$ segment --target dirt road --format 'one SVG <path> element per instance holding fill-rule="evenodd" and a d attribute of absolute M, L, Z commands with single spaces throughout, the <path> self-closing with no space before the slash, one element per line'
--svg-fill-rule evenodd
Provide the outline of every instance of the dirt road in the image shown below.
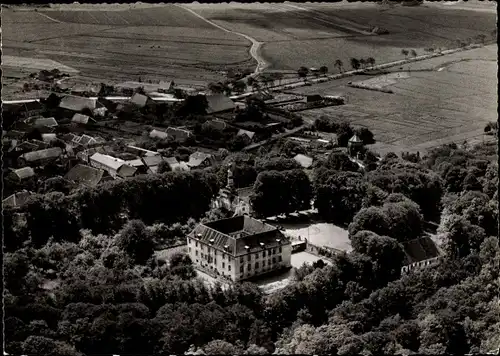
<path fill-rule="evenodd" d="M 263 43 L 258 41 L 252 37 L 242 33 L 230 30 L 211 21 L 205 18 L 194 11 L 182 5 L 176 5 L 177 6 L 189 12 L 213 26 L 218 28 L 226 32 L 232 33 L 237 35 L 243 37 L 248 40 L 252 43 L 250 50 L 250 54 L 257 62 L 257 66 L 254 71 L 254 73 L 249 76 L 254 76 L 264 71 L 264 69 L 268 67 L 267 61 L 262 57 L 260 53 L 260 48 Z"/>

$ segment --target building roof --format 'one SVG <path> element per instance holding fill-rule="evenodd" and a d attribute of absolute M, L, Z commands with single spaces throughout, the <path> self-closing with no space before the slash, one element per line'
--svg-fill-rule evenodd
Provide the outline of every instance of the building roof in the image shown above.
<path fill-rule="evenodd" d="M 298 162 L 303 168 L 307 168 L 311 167 L 313 162 L 313 158 L 307 156 L 302 154 L 297 154 L 294 158 L 294 160 Z"/>
<path fill-rule="evenodd" d="M 138 158 L 139 159 L 129 160 L 124 163 L 133 167 L 140 167 L 145 165 L 143 161 L 142 160 Z"/>
<path fill-rule="evenodd" d="M 175 138 L 187 138 L 191 136 L 191 132 L 189 130 L 181 128 L 172 127 L 168 127 L 166 131 L 167 135 L 172 136 Z"/>
<path fill-rule="evenodd" d="M 142 160 L 146 166 L 150 167 L 154 166 L 158 166 L 160 163 L 164 161 L 164 159 L 161 155 L 158 155 L 154 156 L 146 156 L 142 158 Z"/>
<path fill-rule="evenodd" d="M 147 104 L 148 98 L 147 96 L 139 93 L 136 93 L 131 97 L 130 102 L 140 107 L 144 107 Z"/>
<path fill-rule="evenodd" d="M 7 131 L 4 131 L 3 136 L 5 138 L 11 138 L 15 139 L 22 138 L 27 134 L 25 132 L 16 130 L 11 130 Z"/>
<path fill-rule="evenodd" d="M 118 170 L 125 162 L 125 161 L 108 155 L 99 153 L 100 152 L 95 152 L 90 158 L 91 161 L 94 161 L 114 170 Z"/>
<path fill-rule="evenodd" d="M 89 135 L 84 134 L 79 138 L 78 143 L 85 146 L 91 145 L 97 143 L 97 140 Z"/>
<path fill-rule="evenodd" d="M 58 126 L 58 124 L 54 117 L 49 117 L 51 118 L 38 118 L 33 121 L 33 126 L 36 127 L 53 127 Z"/>
<path fill-rule="evenodd" d="M 175 163 L 170 165 L 172 171 L 189 171 L 190 169 L 186 162 L 180 161 L 182 162 Z"/>
<path fill-rule="evenodd" d="M 93 111 L 96 107 L 96 99 L 94 98 L 80 97 L 82 96 L 65 95 L 61 100 L 59 107 L 65 109 L 75 111 L 82 111 L 85 107 Z"/>
<path fill-rule="evenodd" d="M 219 220 L 203 224 L 199 224 L 188 236 L 200 240 L 205 243 L 209 244 L 213 247 L 220 250 L 226 251 L 234 256 L 257 252 L 263 249 L 273 248 L 290 243 L 289 239 L 281 233 L 280 229 L 247 216 L 243 215 L 226 219 Z"/>
<path fill-rule="evenodd" d="M 208 102 L 207 113 L 209 114 L 230 110 L 234 110 L 236 106 L 235 105 L 233 101 L 228 97 L 222 94 L 216 94 L 214 95 L 207 95 L 206 98 Z"/>
<path fill-rule="evenodd" d="M 165 139 L 168 137 L 168 134 L 165 132 L 158 130 L 154 129 L 149 133 L 150 138 L 154 138 Z"/>
<path fill-rule="evenodd" d="M 153 156 L 160 155 L 160 153 L 158 152 L 152 151 L 142 148 L 131 145 L 129 145 L 128 144 L 127 149 L 129 152 L 138 153 L 145 156 Z"/>
<path fill-rule="evenodd" d="M 357 134 L 354 134 L 349 140 L 348 142 L 355 143 L 363 143 L 363 142 L 359 137 Z"/>
<path fill-rule="evenodd" d="M 45 159 L 56 158 L 62 155 L 62 149 L 58 147 L 54 147 L 41 150 L 26 153 L 21 156 L 28 162 L 33 162 Z"/>
<path fill-rule="evenodd" d="M 174 83 L 171 81 L 160 81 L 159 86 L 158 84 L 158 89 L 161 90 L 168 90 L 172 87 Z"/>
<path fill-rule="evenodd" d="M 89 122 L 90 121 L 96 121 L 89 117 L 89 116 L 78 113 L 77 113 L 72 117 L 72 121 L 73 123 L 88 124 Z"/>
<path fill-rule="evenodd" d="M 244 135 L 246 135 L 248 138 L 253 139 L 253 138 L 255 134 L 255 132 L 250 131 L 242 129 L 240 129 L 237 134 L 237 136 Z"/>
<path fill-rule="evenodd" d="M 23 190 L 23 191 L 15 193 L 4 199 L 3 198 L 2 205 L 4 207 L 15 207 L 23 205 L 26 201 L 32 194 L 32 193 L 25 190 Z"/>
<path fill-rule="evenodd" d="M 226 129 L 227 128 L 227 124 L 225 121 L 218 119 L 214 119 L 206 122 L 204 123 L 211 126 L 217 129 L 222 130 Z"/>
<path fill-rule="evenodd" d="M 403 249 L 406 255 L 408 264 L 422 261 L 439 256 L 440 253 L 437 247 L 430 237 L 426 236 L 426 237 L 419 238 L 404 242 L 402 244 Z"/>
<path fill-rule="evenodd" d="M 57 135 L 54 133 L 44 133 L 41 135 L 42 137 L 43 142 L 51 142 L 56 140 L 57 139 Z"/>
<path fill-rule="evenodd" d="M 17 169 L 12 171 L 12 173 L 16 175 L 20 180 L 26 179 L 34 176 L 35 174 L 33 168 L 29 167 L 25 167 L 23 168 Z"/>
<path fill-rule="evenodd" d="M 197 151 L 189 156 L 188 166 L 192 167 L 196 167 L 200 165 L 207 159 L 211 157 L 211 155 L 203 152 Z"/>
<path fill-rule="evenodd" d="M 98 185 L 102 178 L 104 171 L 96 168 L 81 164 L 77 164 L 66 174 L 64 178 L 71 181 L 90 187 L 94 187 Z"/>
<path fill-rule="evenodd" d="M 170 166 L 174 165 L 178 165 L 179 163 L 179 161 L 175 158 L 177 157 L 168 157 L 164 159 L 166 163 Z"/>
<path fill-rule="evenodd" d="M 124 164 L 120 166 L 120 167 L 117 171 L 117 175 L 120 177 L 125 178 L 132 177 L 137 172 L 137 168 L 135 167 L 130 166 L 126 164 Z"/>

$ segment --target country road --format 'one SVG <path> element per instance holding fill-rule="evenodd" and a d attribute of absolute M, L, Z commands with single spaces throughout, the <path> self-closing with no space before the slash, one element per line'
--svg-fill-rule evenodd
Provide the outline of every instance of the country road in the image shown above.
<path fill-rule="evenodd" d="M 175 6 L 177 6 L 191 13 L 197 17 L 208 23 L 213 26 L 218 28 L 226 32 L 232 33 L 237 35 L 243 37 L 248 40 L 252 43 L 250 50 L 250 54 L 257 62 L 257 66 L 255 69 L 253 74 L 248 77 L 253 76 L 260 74 L 264 69 L 268 67 L 268 63 L 261 55 L 259 50 L 262 44 L 263 43 L 258 41 L 254 38 L 245 34 L 227 29 L 205 18 L 193 10 L 181 5 L 176 4 Z"/>

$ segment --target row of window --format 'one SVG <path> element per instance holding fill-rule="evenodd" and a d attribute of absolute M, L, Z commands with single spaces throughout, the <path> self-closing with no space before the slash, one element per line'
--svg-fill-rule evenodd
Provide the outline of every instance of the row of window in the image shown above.
<path fill-rule="evenodd" d="M 207 251 L 208 253 L 212 252 L 212 248 L 213 249 L 214 255 L 217 256 L 219 252 L 220 256 L 221 255 L 223 260 L 226 258 L 226 254 L 230 262 L 232 261 L 232 257 L 229 253 L 225 253 L 209 246 L 207 246 Z M 202 253 L 205 249 L 205 245 L 200 243 Z M 197 249 L 198 245 L 198 241 L 195 241 L 195 246 Z M 188 244 L 192 243 L 191 242 L 191 240 L 189 237 L 188 239 Z M 191 252 L 191 247 L 190 250 Z"/>
<path fill-rule="evenodd" d="M 282 253 L 282 248 L 281 246 L 277 249 L 275 248 L 271 249 L 262 251 L 262 258 L 273 255 L 280 254 Z M 209 246 L 207 246 L 207 252 L 210 253 L 212 248 L 216 257 L 218 251 L 221 255 L 223 260 L 225 259 L 227 254 L 230 263 L 232 260 L 232 256 Z M 260 253 L 258 252 L 254 254 L 248 254 L 247 257 L 247 261 L 251 261 L 253 255 L 254 257 L 255 255 L 255 259 L 260 259 Z M 240 256 L 240 263 L 244 263 L 244 256 Z M 205 245 L 200 243 L 201 247 L 201 251 L 204 252 L 204 249 Z M 198 241 L 195 241 L 195 246 L 197 249 L 198 245 Z M 191 239 L 189 237 L 188 239 L 188 243 L 191 243 Z M 191 248 L 189 248 L 189 252 L 191 252 Z M 267 254 L 266 253 L 267 250 Z"/>
<path fill-rule="evenodd" d="M 277 262 L 282 262 L 282 256 L 278 256 L 277 260 L 275 257 L 274 257 L 267 262 L 267 266 L 271 266 L 271 264 L 275 264 Z M 256 270 L 260 268 L 259 262 L 255 262 L 254 267 L 255 271 Z M 247 264 L 247 272 L 252 270 L 252 266 L 251 264 Z M 266 260 L 263 260 L 262 263 L 262 268 L 265 268 L 266 266 Z M 243 273 L 244 269 L 244 265 L 240 265 L 240 272 Z"/>
<path fill-rule="evenodd" d="M 265 258 L 266 256 L 266 252 L 267 250 L 267 257 L 271 256 L 272 255 L 276 255 L 277 251 L 276 253 L 277 249 L 275 248 L 273 249 L 271 251 L 271 249 L 262 251 L 262 258 Z M 259 259 L 261 255 L 260 254 L 259 252 L 256 253 L 247 255 L 247 261 L 251 261 L 253 255 L 254 257 L 255 255 L 255 259 Z M 244 256 L 241 256 L 240 259 L 240 263 L 243 263 L 244 261 Z M 279 247 L 278 249 L 278 253 L 281 254 L 282 252 L 282 247 Z"/>
<path fill-rule="evenodd" d="M 213 264 L 217 265 L 217 259 L 212 256 L 208 255 L 209 254 L 200 253 L 200 256 L 201 258 L 209 263 L 213 263 Z M 231 271 L 231 266 L 228 262 L 227 267 L 228 267 L 228 271 Z M 226 266 L 225 262 L 222 262 L 222 267 L 223 269 L 227 268 L 224 266 Z M 198 257 L 198 250 L 195 250 L 195 256 Z M 191 253 L 191 248 L 189 248 L 189 252 Z M 198 262 L 198 259 L 196 259 L 196 262 Z"/>

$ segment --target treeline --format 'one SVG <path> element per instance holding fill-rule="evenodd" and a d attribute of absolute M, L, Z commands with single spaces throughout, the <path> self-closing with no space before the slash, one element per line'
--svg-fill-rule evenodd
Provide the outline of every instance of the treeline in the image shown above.
<path fill-rule="evenodd" d="M 77 241 L 80 237 L 79 229 L 89 229 L 95 233 L 109 233 L 118 229 L 129 219 L 140 219 L 145 223 L 162 222 L 168 224 L 186 221 L 190 218 L 199 218 L 209 209 L 212 198 L 218 193 L 219 186 L 214 175 L 204 171 L 197 172 L 169 172 L 164 174 L 141 176 L 126 180 L 108 182 L 95 188 L 84 188 L 68 196 L 58 192 L 41 195 L 34 195 L 19 209 L 4 209 L 5 232 L 5 244 L 7 251 L 12 251 L 22 246 L 25 241 L 37 246 L 43 246 L 51 236 L 56 241 Z"/>

